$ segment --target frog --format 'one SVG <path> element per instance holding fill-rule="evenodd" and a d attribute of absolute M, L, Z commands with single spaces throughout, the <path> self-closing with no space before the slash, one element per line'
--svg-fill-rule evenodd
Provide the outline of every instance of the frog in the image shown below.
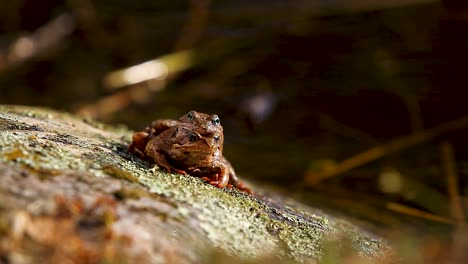
<path fill-rule="evenodd" d="M 219 145 L 221 153 L 223 148 L 224 138 L 223 129 L 218 115 L 214 114 L 211 115 L 191 110 L 176 120 L 172 119 L 161 119 L 153 121 L 150 126 L 147 126 L 143 131 L 135 133 L 132 138 L 132 142 L 129 148 L 129 151 L 134 153 L 141 158 L 145 158 L 144 150 L 150 139 L 160 134 L 166 130 L 173 127 L 184 127 L 195 130 L 198 133 L 202 135 L 211 135 L 215 134 L 220 137 Z"/>
<path fill-rule="evenodd" d="M 188 174 L 201 178 L 210 184 L 219 188 L 230 187 L 234 186 L 240 190 L 251 194 L 253 192 L 249 188 L 245 187 L 242 182 L 238 179 L 233 167 L 226 158 L 222 155 L 224 139 L 223 130 L 218 116 L 205 114 L 194 111 L 191 111 L 186 114 L 177 120 L 164 119 L 155 121 L 143 131 L 135 133 L 133 137 L 133 141 L 129 148 L 130 151 L 156 164 L 167 171 L 182 174 Z"/>

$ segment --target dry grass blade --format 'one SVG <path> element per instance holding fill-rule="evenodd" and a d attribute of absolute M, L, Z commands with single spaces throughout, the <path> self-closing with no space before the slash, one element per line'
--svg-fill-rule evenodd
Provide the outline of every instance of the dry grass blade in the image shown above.
<path fill-rule="evenodd" d="M 406 206 L 401 204 L 390 202 L 386 203 L 386 208 L 389 210 L 414 217 L 415 217 L 431 221 L 436 222 L 448 224 L 453 224 L 453 221 L 450 219 L 424 211 L 414 208 Z"/>
<path fill-rule="evenodd" d="M 68 36 L 72 33 L 75 28 L 75 20 L 73 16 L 67 13 L 61 14 L 33 32 L 19 37 L 14 41 L 13 41 L 8 50 L 4 51 L 0 50 L 0 74 L 14 66 L 19 65 L 27 61 L 37 57 L 42 56 L 56 49 L 65 39 Z"/>
<path fill-rule="evenodd" d="M 454 156 L 452 143 L 445 141 L 441 143 L 441 154 L 443 170 L 445 175 L 447 179 L 447 186 L 450 200 L 451 216 L 460 224 L 464 223 L 465 219 L 462 204 L 459 193 L 459 189 L 458 178 L 456 170 L 456 162 Z"/>
<path fill-rule="evenodd" d="M 409 135 L 397 138 L 385 144 L 374 147 L 349 158 L 336 165 L 334 168 L 323 172 L 308 174 L 305 180 L 308 185 L 314 185 L 328 178 L 330 178 L 376 160 L 390 154 L 431 140 L 444 133 L 468 127 L 468 117 L 464 117 L 459 119 L 445 123 L 433 128 L 416 132 Z"/>

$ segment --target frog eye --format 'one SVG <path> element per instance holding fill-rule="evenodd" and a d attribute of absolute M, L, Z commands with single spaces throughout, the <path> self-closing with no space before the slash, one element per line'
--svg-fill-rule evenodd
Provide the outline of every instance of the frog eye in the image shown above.
<path fill-rule="evenodd" d="M 189 136 L 189 141 L 192 142 L 196 142 L 199 138 L 199 136 L 195 133 L 191 133 Z"/>
<path fill-rule="evenodd" d="M 191 111 L 186 114 L 188 115 L 186 115 L 188 120 L 194 120 L 194 113 Z"/>
<path fill-rule="evenodd" d="M 220 137 L 218 136 L 214 136 L 214 140 L 218 142 L 220 139 Z"/>
<path fill-rule="evenodd" d="M 217 115 L 213 115 L 212 118 L 211 123 L 216 126 L 217 125 L 221 124 L 220 123 L 220 120 L 218 116 Z"/>

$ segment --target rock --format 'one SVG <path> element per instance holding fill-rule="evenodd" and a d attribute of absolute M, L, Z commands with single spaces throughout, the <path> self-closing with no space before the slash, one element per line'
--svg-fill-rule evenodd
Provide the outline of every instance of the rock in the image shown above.
<path fill-rule="evenodd" d="M 328 216 L 315 214 L 304 205 L 298 209 L 259 195 L 252 196 L 233 189 L 218 189 L 195 177 L 165 173 L 127 152 L 132 132 L 122 127 L 112 127 L 68 114 L 41 108 L 17 106 L 0 106 L 0 259 L 10 263 L 35 263 L 39 258 L 45 262 L 60 263 L 71 261 L 78 263 L 116 262 L 175 263 L 208 263 L 223 260 L 241 261 L 280 262 L 285 261 L 310 262 L 351 257 L 360 257 L 372 260 L 391 259 L 391 249 L 385 241 L 372 236 L 342 220 L 336 220 Z"/>

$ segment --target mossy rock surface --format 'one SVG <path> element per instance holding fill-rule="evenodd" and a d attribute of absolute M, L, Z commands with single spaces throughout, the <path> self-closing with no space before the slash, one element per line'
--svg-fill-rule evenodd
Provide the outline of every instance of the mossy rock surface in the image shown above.
<path fill-rule="evenodd" d="M 197 263 L 216 262 L 220 260 L 278 262 L 313 262 L 337 259 L 346 256 L 357 256 L 376 261 L 389 259 L 392 251 L 385 241 L 370 235 L 343 220 L 338 220 L 312 210 L 305 206 L 286 205 L 281 201 L 274 201 L 259 194 L 249 195 L 234 189 L 218 189 L 194 177 L 167 173 L 154 168 L 152 164 L 141 160 L 126 151 L 133 132 L 123 127 L 114 127 L 83 119 L 70 114 L 39 108 L 16 106 L 0 106 L 0 258 L 13 262 L 32 263 L 39 258 L 48 261 L 74 261 L 78 263 L 108 262 L 187 263 Z"/>

